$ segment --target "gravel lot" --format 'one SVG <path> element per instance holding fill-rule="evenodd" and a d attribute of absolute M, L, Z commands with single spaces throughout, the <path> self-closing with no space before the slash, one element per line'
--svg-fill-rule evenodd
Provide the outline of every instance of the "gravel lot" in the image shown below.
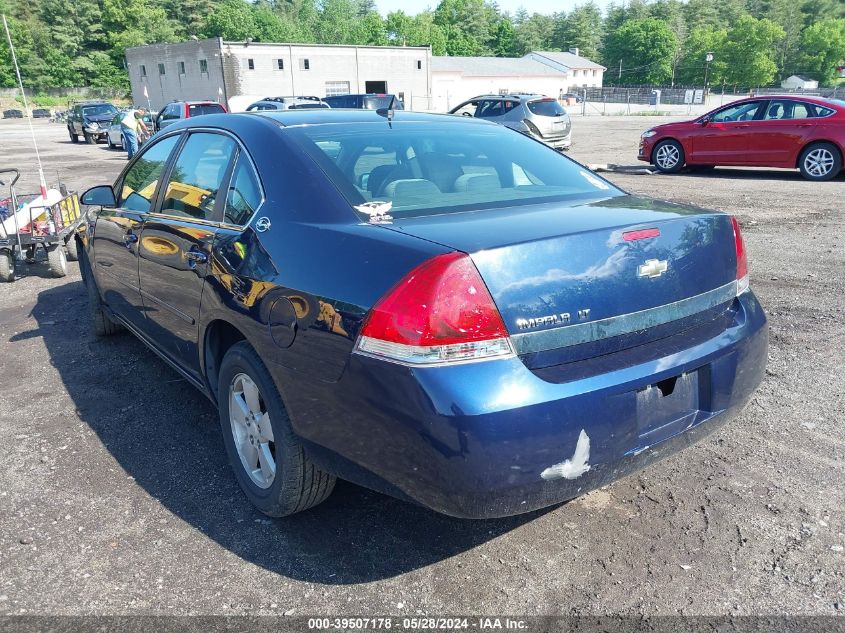
<path fill-rule="evenodd" d="M 810 184 L 791 171 L 720 169 L 705 175 L 652 176 L 610 175 L 610 179 L 632 192 L 737 212 L 750 253 L 752 285 L 771 317 L 771 348 L 767 379 L 740 419 L 699 445 L 636 475 L 562 506 L 511 519 L 477 522 L 454 520 L 342 482 L 329 501 L 309 513 L 272 521 L 253 511 L 230 475 L 213 406 L 129 334 L 97 341 L 90 332 L 78 267 L 65 279 L 47 279 L 45 265 L 31 266 L 28 276 L 0 289 L 0 614 L 473 614 L 845 614 L 845 442 L 841 428 L 845 407 L 845 175 L 830 183 Z M 71 145 L 63 125 L 35 122 L 48 181 L 60 175 L 75 190 L 114 179 L 126 156 L 99 146 Z M 634 164 L 639 131 L 662 120 L 655 117 L 575 118 L 573 157 L 584 162 Z M 26 171 L 24 191 L 37 189 L 37 175 L 25 122 L 0 121 L 0 164 Z"/>

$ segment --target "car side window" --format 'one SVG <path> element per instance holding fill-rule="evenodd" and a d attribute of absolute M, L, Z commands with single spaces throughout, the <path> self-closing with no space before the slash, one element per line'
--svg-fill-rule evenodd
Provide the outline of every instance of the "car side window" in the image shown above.
<path fill-rule="evenodd" d="M 224 222 L 235 225 L 246 225 L 262 201 L 262 194 L 258 179 L 247 157 L 241 152 L 230 182 L 225 203 L 224 216 Z"/>
<path fill-rule="evenodd" d="M 764 120 L 782 120 L 805 119 L 812 116 L 806 104 L 789 100 L 771 100 L 765 112 Z"/>
<path fill-rule="evenodd" d="M 235 142 L 226 135 L 212 133 L 194 133 L 189 136 L 172 168 L 160 211 L 164 214 L 200 220 L 214 220 L 215 203 L 227 169 L 236 148 Z"/>
<path fill-rule="evenodd" d="M 489 118 L 503 115 L 505 111 L 501 100 L 484 100 L 480 104 L 475 116 L 481 118 Z"/>
<path fill-rule="evenodd" d="M 125 175 L 121 187 L 118 207 L 126 209 L 145 213 L 150 211 L 151 202 L 160 178 L 169 157 L 179 140 L 179 134 L 164 139 L 145 149 Z"/>
<path fill-rule="evenodd" d="M 459 115 L 470 116 L 475 116 L 479 105 L 479 101 L 471 101 L 464 104 L 454 111 L 453 114 Z"/>
<path fill-rule="evenodd" d="M 749 121 L 754 119 L 762 103 L 759 101 L 753 101 L 751 102 L 746 102 L 736 105 L 727 107 L 717 112 L 711 117 L 711 121 L 716 122 L 726 122 Z"/>

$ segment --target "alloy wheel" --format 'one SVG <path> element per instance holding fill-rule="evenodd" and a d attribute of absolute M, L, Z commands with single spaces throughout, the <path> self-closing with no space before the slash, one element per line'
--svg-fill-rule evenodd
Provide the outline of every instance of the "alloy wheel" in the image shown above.
<path fill-rule="evenodd" d="M 666 169 L 671 169 L 675 167 L 680 159 L 680 154 L 678 148 L 671 144 L 665 144 L 658 147 L 655 157 L 655 161 L 659 167 Z"/>
<path fill-rule="evenodd" d="M 808 153 L 804 160 L 804 165 L 807 172 L 812 176 L 817 178 L 827 176 L 832 169 L 835 161 L 833 154 L 827 149 L 822 147 L 814 149 Z"/>
<path fill-rule="evenodd" d="M 232 378 L 229 391 L 229 414 L 235 447 L 245 470 L 254 484 L 263 489 L 269 488 L 273 483 L 276 473 L 275 444 L 272 427 L 267 409 L 257 385 L 247 374 L 239 373 Z"/>

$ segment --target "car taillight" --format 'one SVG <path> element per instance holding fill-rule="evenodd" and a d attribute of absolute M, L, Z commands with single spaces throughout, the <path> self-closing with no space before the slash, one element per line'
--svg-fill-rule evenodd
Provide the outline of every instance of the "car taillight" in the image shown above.
<path fill-rule="evenodd" d="M 737 267 L 736 271 L 737 289 L 737 296 L 750 289 L 750 285 L 748 273 L 748 266 L 746 250 L 737 219 L 732 216 L 731 221 L 732 221 L 735 244 Z"/>
<path fill-rule="evenodd" d="M 514 354 L 506 328 L 489 292 L 470 258 L 465 253 L 453 252 L 434 257 L 412 270 L 372 308 L 365 321 L 357 345 L 358 351 L 384 358 L 409 364 L 420 365 L 497 358 Z"/>

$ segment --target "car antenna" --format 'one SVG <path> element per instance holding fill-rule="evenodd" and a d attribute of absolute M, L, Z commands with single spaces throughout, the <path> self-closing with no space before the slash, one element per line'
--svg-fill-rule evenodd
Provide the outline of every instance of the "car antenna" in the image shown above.
<path fill-rule="evenodd" d="M 390 127 L 392 128 L 392 122 L 395 115 L 395 102 L 396 96 L 391 94 L 391 100 L 388 108 L 379 108 L 377 111 L 378 114 L 385 116 Z"/>

